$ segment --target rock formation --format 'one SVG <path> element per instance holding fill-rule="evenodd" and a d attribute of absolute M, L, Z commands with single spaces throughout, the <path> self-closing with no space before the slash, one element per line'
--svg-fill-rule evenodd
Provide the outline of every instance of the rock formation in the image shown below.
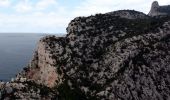
<path fill-rule="evenodd" d="M 107 14 L 111 14 L 115 16 L 118 16 L 122 18 L 131 19 L 135 19 L 139 18 L 142 19 L 146 19 L 150 17 L 144 14 L 144 13 L 133 10 L 118 10 L 120 11 L 116 11 L 107 13 Z"/>
<path fill-rule="evenodd" d="M 32 80 L 39 84 L 41 84 L 40 83 L 49 87 L 54 87 L 56 84 L 57 86 L 56 81 L 60 81 L 60 79 L 62 76 L 57 74 L 56 72 L 56 68 L 55 66 L 57 65 L 56 60 L 57 59 L 53 58 L 55 55 L 56 50 L 59 50 L 59 53 L 61 48 L 55 48 L 55 43 L 57 39 L 57 38 L 52 36 L 48 36 L 43 38 L 38 42 L 38 45 L 35 53 L 34 54 L 33 58 L 29 65 L 24 70 L 21 74 L 22 75 L 18 75 L 17 78 L 22 77 L 26 78 L 30 80 Z"/>
<path fill-rule="evenodd" d="M 170 5 L 164 6 L 159 6 L 158 2 L 156 1 L 155 0 L 152 4 L 152 6 L 150 11 L 148 15 L 151 16 L 161 16 L 170 15 Z"/>
<path fill-rule="evenodd" d="M 35 99 L 45 99 L 74 100 L 170 100 L 170 26 L 170 16 L 158 17 L 151 17 L 137 11 L 125 10 L 121 11 L 112 12 L 104 14 L 97 14 L 93 16 L 85 17 L 78 17 L 70 22 L 67 28 L 67 35 L 63 37 L 48 36 L 43 38 L 39 41 L 37 49 L 31 62 L 17 77 L 13 82 L 0 84 L 1 92 L 0 98 L 17 98 L 22 99 L 26 98 Z"/>

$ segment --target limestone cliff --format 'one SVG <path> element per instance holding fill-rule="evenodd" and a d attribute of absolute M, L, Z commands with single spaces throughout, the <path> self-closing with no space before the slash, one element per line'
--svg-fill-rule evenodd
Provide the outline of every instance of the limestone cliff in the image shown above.
<path fill-rule="evenodd" d="M 12 97 L 19 98 L 43 99 L 76 100 L 169 100 L 170 98 L 170 47 L 170 16 L 158 17 L 151 17 L 137 11 L 125 10 L 113 12 L 103 14 L 97 14 L 93 16 L 85 17 L 77 17 L 70 22 L 67 28 L 67 35 L 63 37 L 48 36 L 41 39 L 38 45 L 37 49 L 31 62 L 17 77 L 17 79 L 10 83 L 2 85 L 2 98 Z M 40 87 L 43 86 L 43 89 Z"/>
<path fill-rule="evenodd" d="M 51 83 L 56 82 L 56 91 L 58 92 L 58 96 L 56 96 L 62 100 L 67 99 L 77 100 L 82 99 L 117 100 L 121 99 L 122 100 L 156 100 L 163 99 L 168 100 L 170 92 L 169 86 L 170 82 L 169 80 L 170 62 L 169 42 L 170 30 L 170 17 L 153 18 L 143 14 L 144 18 L 140 16 L 135 18 L 129 17 L 125 18 L 118 16 L 117 12 L 113 13 L 102 14 L 98 14 L 94 16 L 84 17 L 78 17 L 71 21 L 67 28 L 67 36 L 60 38 L 52 36 L 46 37 L 39 41 L 48 45 L 46 50 L 44 46 L 39 45 L 38 48 L 41 48 L 35 55 L 36 60 L 32 61 L 30 73 L 36 71 L 35 77 L 27 77 L 37 82 L 37 74 L 42 77 L 42 81 L 39 82 L 48 86 L 48 84 L 42 83 L 46 76 L 42 76 L 36 69 L 38 59 L 41 63 L 37 66 L 44 68 L 48 64 L 43 62 L 48 62 L 53 65 L 50 68 L 53 66 L 56 71 L 55 75 L 61 78 L 54 78 L 54 80 L 60 80 L 62 81 L 51 81 Z M 132 14 L 138 14 L 138 12 L 127 10 L 129 11 L 123 11 L 124 12 Z M 29 73 L 26 73 L 26 76 L 29 76 Z M 49 51 L 52 53 L 51 58 Z"/>
<path fill-rule="evenodd" d="M 56 64 L 56 60 L 52 57 L 55 55 L 54 48 L 56 47 L 54 43 L 53 42 L 56 38 L 55 38 L 52 36 L 48 36 L 43 38 L 38 42 L 36 51 L 32 60 L 28 66 L 29 67 L 25 68 L 25 72 L 21 73 L 23 74 L 22 77 L 24 76 L 26 78 L 30 80 L 32 80 L 39 84 L 43 84 L 49 87 L 52 87 L 58 84 L 55 84 L 57 83 L 55 82 L 60 80 L 61 75 L 58 75 L 56 72 L 56 67 L 55 67 L 57 63 Z M 53 38 L 54 40 L 52 40 Z M 58 49 L 60 49 L 59 47 Z"/>

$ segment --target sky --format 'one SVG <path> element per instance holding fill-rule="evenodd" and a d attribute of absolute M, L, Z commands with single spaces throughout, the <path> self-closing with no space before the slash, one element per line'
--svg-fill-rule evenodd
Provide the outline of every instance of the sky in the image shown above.
<path fill-rule="evenodd" d="M 135 10 L 146 13 L 146 14 L 150 11 L 151 3 L 155 0 L 0 0 L 0 33 L 66 33 L 66 28 L 71 20 L 79 16 L 87 16 L 94 15 L 97 13 L 104 13 L 119 10 L 124 10 L 126 9 Z M 170 0 L 156 0 L 158 1 L 160 5 L 166 5 L 170 4 Z"/>

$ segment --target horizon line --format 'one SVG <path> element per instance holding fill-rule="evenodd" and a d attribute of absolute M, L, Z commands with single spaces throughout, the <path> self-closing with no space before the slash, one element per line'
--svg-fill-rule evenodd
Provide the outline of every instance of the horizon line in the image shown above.
<path fill-rule="evenodd" d="M 43 33 L 39 32 L 0 32 L 0 34 L 68 34 L 63 32 L 64 33 L 59 32 L 61 33 L 51 33 L 43 32 L 45 33 L 41 32 Z"/>

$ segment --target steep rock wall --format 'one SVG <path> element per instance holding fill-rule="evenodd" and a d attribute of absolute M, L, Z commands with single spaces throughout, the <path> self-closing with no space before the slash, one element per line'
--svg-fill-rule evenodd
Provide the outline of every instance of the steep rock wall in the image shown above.
<path fill-rule="evenodd" d="M 151 16 L 163 16 L 170 15 L 170 5 L 163 6 L 159 6 L 159 3 L 156 1 L 155 0 L 152 4 L 151 9 L 148 15 Z"/>
<path fill-rule="evenodd" d="M 60 49 L 61 48 L 57 48 L 55 44 L 54 44 L 52 39 L 56 39 L 57 41 L 57 38 L 53 36 L 48 36 L 43 38 L 38 42 L 36 51 L 35 52 L 33 58 L 30 63 L 25 69 L 22 73 L 21 77 L 25 77 L 28 80 L 32 80 L 39 84 L 41 84 L 45 85 L 49 87 L 54 87 L 58 83 L 60 83 L 56 81 L 60 81 L 61 77 L 61 75 L 58 75 L 56 71 L 57 71 L 56 67 L 57 63 L 55 58 L 52 57 L 55 56 L 55 49 L 60 50 Z M 58 51 L 60 52 L 62 51 Z"/>

